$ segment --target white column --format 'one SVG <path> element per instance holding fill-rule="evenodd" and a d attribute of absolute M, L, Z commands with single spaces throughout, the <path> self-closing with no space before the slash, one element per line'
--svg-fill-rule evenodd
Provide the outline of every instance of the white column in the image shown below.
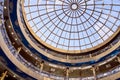
<path fill-rule="evenodd" d="M 66 80 L 69 80 L 69 68 L 67 68 L 66 71 Z"/>
<path fill-rule="evenodd" d="M 92 54 L 89 54 L 90 58 L 92 57 Z"/>
<path fill-rule="evenodd" d="M 96 67 L 92 67 L 93 73 L 93 77 L 94 75 L 95 80 L 97 80 L 96 75 Z"/>
<path fill-rule="evenodd" d="M 66 55 L 68 61 L 69 58 L 69 57 L 70 56 Z"/>
<path fill-rule="evenodd" d="M 40 72 L 42 72 L 43 68 L 43 63 L 41 61 L 40 66 Z"/>

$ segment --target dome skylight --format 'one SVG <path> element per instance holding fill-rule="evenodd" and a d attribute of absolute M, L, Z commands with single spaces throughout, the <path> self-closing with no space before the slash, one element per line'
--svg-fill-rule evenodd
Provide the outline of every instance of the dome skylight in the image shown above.
<path fill-rule="evenodd" d="M 27 22 L 29 30 L 33 33 L 33 35 L 39 39 L 41 43 L 50 48 L 57 50 L 57 49 L 69 51 L 73 51 L 89 49 L 97 46 L 104 42 L 108 39 L 116 32 L 119 27 L 120 23 L 120 0 L 25 0 L 24 3 L 24 9 Z"/>

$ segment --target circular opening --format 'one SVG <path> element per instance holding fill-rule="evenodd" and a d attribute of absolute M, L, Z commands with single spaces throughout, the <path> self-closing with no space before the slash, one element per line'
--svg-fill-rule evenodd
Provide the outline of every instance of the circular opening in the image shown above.
<path fill-rule="evenodd" d="M 78 1 L 74 2 L 74 0 L 73 1 L 65 0 L 57 0 L 53 1 L 45 0 L 34 0 L 34 2 L 30 0 L 25 0 L 24 5 L 24 17 L 26 21 L 28 28 L 34 37 L 41 43 L 49 48 L 60 52 L 69 53 L 73 53 L 86 52 L 92 50 L 94 50 L 102 46 L 111 40 L 114 37 L 110 37 L 118 30 L 120 23 L 120 15 L 119 11 L 120 5 L 113 0 L 107 1 L 96 1 L 92 0 L 88 1 L 83 0 L 82 2 Z"/>
<path fill-rule="evenodd" d="M 74 2 L 71 6 L 72 11 L 73 10 L 76 10 L 78 7 L 79 6 L 75 3 Z"/>

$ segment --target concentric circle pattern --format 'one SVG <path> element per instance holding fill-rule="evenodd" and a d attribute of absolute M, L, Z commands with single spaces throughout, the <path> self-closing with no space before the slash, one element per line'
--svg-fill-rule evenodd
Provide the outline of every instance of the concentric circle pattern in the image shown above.
<path fill-rule="evenodd" d="M 102 43 L 108 39 L 114 34 L 119 27 L 120 23 L 120 0 L 25 0 L 24 3 L 25 15 L 30 28 L 38 38 L 46 43 L 46 44 L 56 48 L 56 49 L 60 49 L 69 51 L 76 50 L 83 50 L 95 47 Z"/>

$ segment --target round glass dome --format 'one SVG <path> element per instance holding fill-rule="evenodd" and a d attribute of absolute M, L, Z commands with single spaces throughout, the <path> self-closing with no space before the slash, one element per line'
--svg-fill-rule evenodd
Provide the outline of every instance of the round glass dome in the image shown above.
<path fill-rule="evenodd" d="M 59 51 L 64 52 L 68 52 L 73 51 L 75 52 L 83 50 L 91 49 L 97 47 L 95 46 L 99 46 L 105 42 L 116 32 L 119 27 L 120 23 L 120 0 L 25 0 L 24 3 L 24 14 L 27 26 L 30 31 L 41 43 L 50 48 Z"/>

